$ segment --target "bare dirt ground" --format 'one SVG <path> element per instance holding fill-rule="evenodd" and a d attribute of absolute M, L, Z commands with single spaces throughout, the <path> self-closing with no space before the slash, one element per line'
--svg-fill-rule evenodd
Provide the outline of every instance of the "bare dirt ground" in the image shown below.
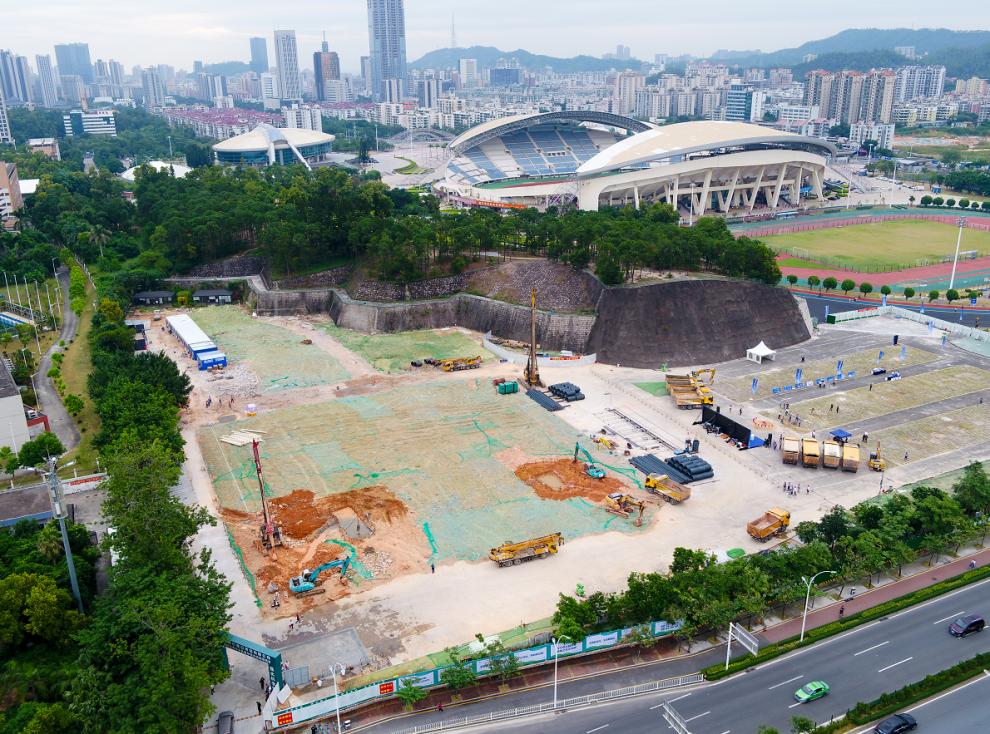
<path fill-rule="evenodd" d="M 607 495 L 614 492 L 625 492 L 627 488 L 623 483 L 614 477 L 607 476 L 601 479 L 595 479 L 586 474 L 584 462 L 575 462 L 569 458 L 556 460 L 536 462 L 525 464 L 515 469 L 516 476 L 533 488 L 537 495 L 545 499 L 561 500 L 574 497 L 583 497 L 593 502 L 602 502 Z"/>

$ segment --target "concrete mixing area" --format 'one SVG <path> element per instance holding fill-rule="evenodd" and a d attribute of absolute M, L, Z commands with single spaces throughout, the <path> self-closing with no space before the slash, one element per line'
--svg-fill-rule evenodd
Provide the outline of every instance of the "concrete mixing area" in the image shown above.
<path fill-rule="evenodd" d="M 340 658 L 365 682 L 387 668 L 405 665 L 408 672 L 474 637 L 517 630 L 522 639 L 545 630 L 559 594 L 622 589 L 630 572 L 664 570 L 677 546 L 706 549 L 722 557 L 736 547 L 752 553 L 767 547 L 747 536 L 745 524 L 771 506 L 789 509 L 793 525 L 877 494 L 882 476 L 862 467 L 857 474 L 785 465 L 773 447 L 741 451 L 695 424 L 701 412 L 678 409 L 661 388 L 663 371 L 605 364 L 552 366 L 542 370 L 544 383 L 574 382 L 587 397 L 551 414 L 522 393 L 498 395 L 493 379 L 521 380 L 521 368 L 484 351 L 481 334 L 461 328 L 372 335 L 342 330 L 325 315 L 255 317 L 235 306 L 189 311 L 232 359 L 225 371 L 198 372 L 171 335 L 154 332 L 151 348 L 164 349 L 188 372 L 195 389 L 183 417 L 189 501 L 206 506 L 222 523 L 200 536 L 232 583 L 233 632 L 281 651 L 290 666 L 308 665 L 314 677 Z M 820 327 L 811 339 L 778 350 L 776 360 L 759 366 L 738 357 L 714 365 L 716 404 L 723 413 L 763 434 L 824 435 L 837 426 L 881 440 L 891 463 L 883 485 L 896 487 L 990 457 L 990 360 L 946 344 L 921 326 L 885 319 Z M 674 506 L 648 491 L 629 459 L 649 453 L 666 460 L 689 441 L 696 440 L 715 477 L 691 483 L 691 498 Z M 809 379 L 832 369 L 840 358 L 861 376 L 841 386 L 791 395 L 788 414 L 805 418 L 802 426 L 777 417 L 781 401 L 769 389 L 801 367 Z M 231 445 L 223 437 L 249 431 L 257 435 L 272 514 L 283 530 L 283 546 L 266 556 L 259 539 L 260 495 L 250 445 Z M 554 557 L 503 569 L 486 559 L 490 547 L 560 531 L 566 543 Z M 245 716 L 253 714 L 260 664 L 233 658 L 233 677 L 217 690 L 218 699 Z M 296 600 L 287 589 L 288 578 L 326 561 L 349 558 L 347 577 L 327 573 L 322 593 Z M 480 368 L 454 372 L 405 365 L 406 360 L 452 356 L 451 348 L 485 356 Z M 646 504 L 642 523 L 606 512 L 602 503 L 610 492 L 625 493 Z M 592 479 L 572 460 L 576 441 L 605 470 L 605 480 Z M 868 376 L 880 350 L 886 351 L 883 366 L 904 375 L 898 382 Z M 937 429 L 942 439 L 918 447 L 919 423 Z M 614 448 L 592 440 L 604 431 Z M 761 382 L 755 396 L 749 388 L 754 376 Z M 784 483 L 801 488 L 785 494 Z M 838 416 L 827 404 L 841 404 Z"/>

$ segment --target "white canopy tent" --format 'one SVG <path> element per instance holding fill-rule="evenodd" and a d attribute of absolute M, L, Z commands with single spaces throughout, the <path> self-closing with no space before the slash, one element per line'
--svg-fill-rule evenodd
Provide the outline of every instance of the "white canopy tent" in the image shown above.
<path fill-rule="evenodd" d="M 760 364 L 765 360 L 775 360 L 776 351 L 768 347 L 762 340 L 759 344 L 747 350 L 747 360 Z"/>

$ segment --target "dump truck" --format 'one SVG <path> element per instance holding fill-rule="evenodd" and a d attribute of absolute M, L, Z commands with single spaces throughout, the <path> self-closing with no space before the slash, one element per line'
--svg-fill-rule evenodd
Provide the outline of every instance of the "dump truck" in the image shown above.
<path fill-rule="evenodd" d="M 636 520 L 637 526 L 642 524 L 642 520 L 645 509 L 645 502 L 638 500 L 630 495 L 618 493 L 610 493 L 602 503 L 607 512 L 625 518 L 630 517 L 634 512 L 638 510 L 638 516 Z"/>
<path fill-rule="evenodd" d="M 507 540 L 501 545 L 490 550 L 489 558 L 501 567 L 520 564 L 534 559 L 543 558 L 558 552 L 560 546 L 564 545 L 564 539 L 561 533 L 557 532 L 545 536 L 516 543 Z"/>
<path fill-rule="evenodd" d="M 647 490 L 663 498 L 664 501 L 673 504 L 677 504 L 690 498 L 691 494 L 690 488 L 675 481 L 665 474 L 649 474 L 643 483 Z"/>
<path fill-rule="evenodd" d="M 831 440 L 825 440 L 822 447 L 823 465 L 827 468 L 831 468 L 835 469 L 840 467 L 841 461 L 841 446 L 837 441 Z"/>
<path fill-rule="evenodd" d="M 784 437 L 782 440 L 783 464 L 799 464 L 800 440 L 795 437 Z"/>
<path fill-rule="evenodd" d="M 764 542 L 777 535 L 784 533 L 790 524 L 790 511 L 778 508 L 771 508 L 759 518 L 747 524 L 747 531 L 751 537 L 760 542 Z"/>
<path fill-rule="evenodd" d="M 860 464 L 860 446 L 856 444 L 844 443 L 842 447 L 841 467 L 843 471 L 853 472 L 857 472 Z"/>
<path fill-rule="evenodd" d="M 802 465 L 806 467 L 817 468 L 820 462 L 820 448 L 816 439 L 804 438 L 801 441 Z"/>
<path fill-rule="evenodd" d="M 441 369 L 446 372 L 480 368 L 483 360 L 481 356 L 475 356 L 473 357 L 463 357 L 438 360 L 436 364 Z"/>
<path fill-rule="evenodd" d="M 868 461 L 868 465 L 871 470 L 881 472 L 885 471 L 886 467 L 886 460 L 882 458 L 880 443 L 878 441 L 877 447 L 875 452 L 871 452 Z"/>
<path fill-rule="evenodd" d="M 700 393 L 696 391 L 675 389 L 670 391 L 670 395 L 674 400 L 677 407 L 681 409 L 700 409 L 706 405 L 712 405 L 714 402 L 714 397 L 710 394 Z"/>

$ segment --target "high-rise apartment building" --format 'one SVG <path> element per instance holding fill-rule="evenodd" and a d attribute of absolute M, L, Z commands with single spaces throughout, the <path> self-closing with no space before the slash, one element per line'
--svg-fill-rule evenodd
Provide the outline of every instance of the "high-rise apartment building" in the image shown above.
<path fill-rule="evenodd" d="M 142 71 L 141 76 L 144 95 L 144 105 L 146 108 L 165 107 L 165 102 L 166 92 L 164 83 L 158 69 L 154 67 L 150 67 Z"/>
<path fill-rule="evenodd" d="M 64 131 L 67 137 L 78 135 L 105 135 L 116 138 L 116 126 L 114 112 L 110 110 L 101 110 L 93 112 L 88 112 L 80 110 L 73 110 L 63 116 Z"/>
<path fill-rule="evenodd" d="M 5 101 L 5 97 L 1 87 L 0 89 L 0 144 L 13 144 L 13 139 L 10 130 Z"/>
<path fill-rule="evenodd" d="M 477 59 L 471 58 L 463 58 L 459 60 L 459 72 L 461 87 L 467 89 L 475 88 L 479 85 L 478 66 Z"/>
<path fill-rule="evenodd" d="M 58 84 L 55 75 L 50 56 L 46 55 L 36 55 L 36 63 L 38 75 L 42 106 L 49 108 L 55 107 L 58 102 Z"/>
<path fill-rule="evenodd" d="M 324 101 L 329 101 L 328 82 L 339 81 L 341 77 L 339 57 L 336 52 L 330 52 L 327 41 L 323 40 L 320 51 L 314 53 L 313 57 L 314 71 L 314 80 L 317 100 Z"/>
<path fill-rule="evenodd" d="M 731 84 L 726 97 L 725 120 L 741 122 L 757 122 L 763 119 L 763 102 L 764 96 L 762 91 L 737 81 Z"/>
<path fill-rule="evenodd" d="M 302 97 L 299 70 L 296 36 L 294 30 L 275 30 L 274 37 L 275 57 L 281 100 L 300 101 Z"/>
<path fill-rule="evenodd" d="M 616 75 L 613 97 L 615 101 L 613 112 L 620 114 L 629 114 L 633 112 L 636 106 L 636 98 L 637 92 L 645 87 L 646 77 L 642 74 L 631 72 L 622 72 Z"/>
<path fill-rule="evenodd" d="M 261 96 L 264 108 L 274 110 L 280 108 L 280 93 L 277 75 L 269 72 L 260 74 L 259 81 Z"/>
<path fill-rule="evenodd" d="M 861 112 L 859 119 L 866 122 L 881 123 L 887 123 L 891 122 L 897 82 L 897 75 L 892 70 L 873 70 L 865 75 L 863 85 Z"/>
<path fill-rule="evenodd" d="M 60 85 L 63 98 L 72 104 L 85 105 L 87 98 L 86 85 L 81 76 L 73 74 L 71 75 L 60 75 Z"/>
<path fill-rule="evenodd" d="M 250 40 L 250 50 L 251 54 L 250 69 L 258 74 L 269 71 L 267 44 L 265 37 L 252 37 Z"/>
<path fill-rule="evenodd" d="M 945 83 L 946 67 L 939 65 L 922 66 L 915 65 L 902 67 L 896 69 L 897 81 L 895 101 L 900 102 L 923 98 L 936 98 L 942 95 Z"/>
<path fill-rule="evenodd" d="M 94 81 L 94 72 L 88 44 L 84 43 L 71 43 L 69 44 L 55 44 L 55 51 L 59 74 L 63 76 L 78 75 L 84 83 L 89 84 Z"/>
<path fill-rule="evenodd" d="M 407 75 L 406 60 L 406 45 L 403 0 L 367 0 L 368 14 L 370 58 L 370 90 L 375 100 L 386 99 L 386 80 L 399 81 L 399 84 L 389 84 L 389 91 L 401 91 L 401 87 Z"/>
<path fill-rule="evenodd" d="M 898 76 L 891 70 L 872 70 L 866 74 L 854 71 L 831 72 L 819 70 L 808 72 L 804 98 L 805 105 L 817 105 L 823 118 L 852 123 L 861 121 L 886 123 L 891 121 Z"/>
<path fill-rule="evenodd" d="M 23 205 L 23 200 L 19 182 L 16 164 L 0 161 L 0 220 L 5 220 L 16 213 Z"/>
<path fill-rule="evenodd" d="M 360 60 L 361 78 L 363 82 L 365 91 L 370 92 L 372 87 L 371 66 L 371 61 L 370 56 L 361 56 Z"/>
<path fill-rule="evenodd" d="M 419 107 L 429 109 L 435 108 L 440 94 L 440 89 L 438 80 L 434 78 L 418 80 L 416 88 Z"/>

